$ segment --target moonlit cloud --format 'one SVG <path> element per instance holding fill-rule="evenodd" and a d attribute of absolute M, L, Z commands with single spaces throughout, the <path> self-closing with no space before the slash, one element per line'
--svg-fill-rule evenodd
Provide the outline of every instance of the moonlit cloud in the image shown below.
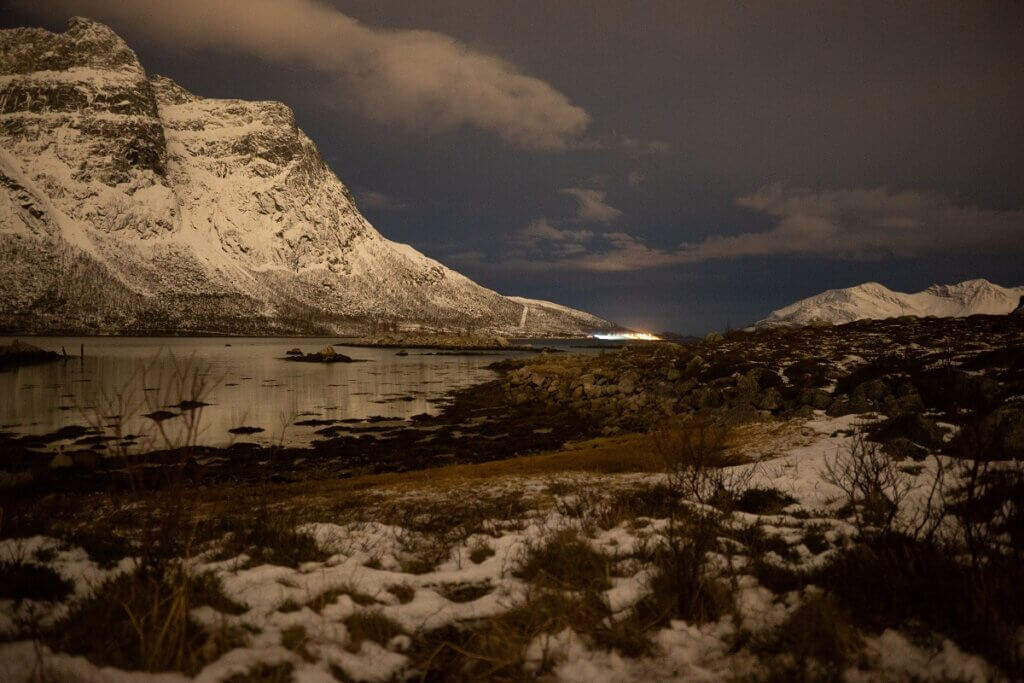
<path fill-rule="evenodd" d="M 533 221 L 517 233 L 515 240 L 525 245 L 532 247 L 544 242 L 575 243 L 581 244 L 593 238 L 593 232 L 589 230 L 575 230 L 561 229 L 554 226 L 544 217 Z"/>
<path fill-rule="evenodd" d="M 372 120 L 416 130 L 439 131 L 468 126 L 495 133 L 508 143 L 528 148 L 562 149 L 568 147 L 588 126 L 590 115 L 545 81 L 520 73 L 515 67 L 498 58 L 473 49 L 442 33 L 418 30 L 381 30 L 368 27 L 325 3 L 312 0 L 57 0 L 43 4 L 24 0 L 20 3 L 25 11 L 54 16 L 77 13 L 130 26 L 134 31 L 175 50 L 203 49 L 246 54 L 275 63 L 296 64 L 327 77 L 334 87 L 326 95 L 340 106 L 350 106 Z"/>
<path fill-rule="evenodd" d="M 984 253 L 999 250 L 1021 251 L 1024 246 L 1024 210 L 1001 211 L 963 205 L 937 193 L 912 191 L 893 192 L 885 188 L 824 191 L 794 190 L 774 185 L 737 199 L 738 205 L 776 218 L 776 225 L 767 232 L 712 238 L 695 245 L 685 245 L 681 252 L 697 259 L 770 254 L 814 254 L 853 259 L 920 256 L 931 253 L 967 251 Z"/>
<path fill-rule="evenodd" d="M 585 239 L 573 240 L 582 247 L 570 253 L 553 249 L 539 257 L 535 267 L 565 268 L 597 272 L 633 271 L 716 260 L 755 256 L 806 255 L 842 259 L 906 258 L 945 252 L 1003 253 L 1024 251 L 1024 211 L 998 211 L 960 205 L 945 197 L 929 192 L 892 192 L 886 189 L 825 191 L 789 190 L 775 184 L 737 199 L 738 205 L 774 218 L 775 223 L 769 230 L 728 236 L 711 236 L 700 242 L 682 244 L 673 249 L 653 247 L 627 232 L 588 233 Z M 547 229 L 550 241 L 565 241 L 575 233 L 544 225 L 530 227 L 531 234 L 541 235 Z"/>
<path fill-rule="evenodd" d="M 620 217 L 622 212 L 606 203 L 606 191 L 596 189 L 579 187 L 562 188 L 561 193 L 573 197 L 578 203 L 576 217 L 580 222 L 601 223 L 609 223 Z"/>

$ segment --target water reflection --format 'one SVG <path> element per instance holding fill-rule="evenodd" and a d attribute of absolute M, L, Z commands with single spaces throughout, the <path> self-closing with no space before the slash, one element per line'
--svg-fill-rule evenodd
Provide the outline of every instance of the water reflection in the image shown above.
<path fill-rule="evenodd" d="M 164 439 L 180 441 L 191 419 L 202 417 L 198 443 L 221 446 L 240 440 L 293 445 L 309 444 L 317 427 L 292 424 L 305 419 L 350 419 L 377 416 L 404 419 L 420 413 L 437 413 L 438 403 L 448 391 L 490 379 L 495 374 L 484 367 L 498 359 L 523 355 L 519 352 L 476 356 L 438 356 L 411 349 L 408 356 L 396 356 L 397 349 L 351 348 L 336 345 L 339 351 L 367 362 L 344 364 L 295 363 L 282 360 L 290 347 L 314 352 L 335 339 L 249 338 L 34 338 L 31 342 L 44 348 L 78 352 L 80 344 L 85 346 L 85 357 L 0 372 L 0 430 L 44 435 L 70 424 L 89 426 L 121 422 L 124 433 L 148 435 L 158 447 Z M 171 407 L 188 398 L 210 404 L 194 410 Z M 160 422 L 141 416 L 159 411 L 178 415 Z M 237 427 L 255 427 L 264 431 L 242 436 L 228 432 Z"/>

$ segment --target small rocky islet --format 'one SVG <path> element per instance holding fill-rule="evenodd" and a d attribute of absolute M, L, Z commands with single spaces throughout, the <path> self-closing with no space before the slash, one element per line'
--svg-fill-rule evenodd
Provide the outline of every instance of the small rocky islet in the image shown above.
<path fill-rule="evenodd" d="M 295 362 L 316 363 L 345 363 L 362 362 L 346 355 L 339 353 L 332 346 L 328 345 L 316 352 L 305 353 L 300 349 L 296 347 L 285 352 L 284 360 Z"/>

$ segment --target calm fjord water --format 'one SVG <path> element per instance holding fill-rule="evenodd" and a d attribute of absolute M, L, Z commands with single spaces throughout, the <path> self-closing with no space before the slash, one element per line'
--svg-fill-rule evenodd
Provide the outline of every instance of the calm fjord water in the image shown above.
<path fill-rule="evenodd" d="M 334 338 L 223 338 L 41 337 L 26 340 L 41 347 L 76 355 L 84 343 L 85 357 L 0 372 L 0 430 L 45 435 L 67 425 L 111 424 L 115 415 L 123 415 L 125 433 L 150 435 L 153 448 L 163 445 L 154 421 L 142 415 L 156 411 L 184 412 L 169 406 L 192 397 L 191 383 L 197 370 L 208 389 L 201 400 L 211 405 L 202 408 L 199 443 L 222 446 L 240 440 L 303 446 L 315 438 L 316 426 L 296 426 L 292 422 L 313 419 L 349 419 L 382 416 L 400 419 L 438 411 L 438 402 L 447 392 L 496 377 L 486 366 L 499 359 L 531 355 L 520 351 L 468 356 L 427 355 L 430 351 L 410 348 L 407 356 L 397 356 L 397 349 L 344 347 Z M 332 343 L 339 352 L 367 362 L 326 364 L 289 362 L 281 359 L 294 346 L 310 353 Z M 177 416 L 161 423 L 173 435 L 184 426 L 185 420 Z M 243 426 L 263 428 L 259 433 L 237 437 L 227 430 Z M 577 352 L 594 352 L 565 342 L 553 343 L 549 340 L 541 343 Z"/>

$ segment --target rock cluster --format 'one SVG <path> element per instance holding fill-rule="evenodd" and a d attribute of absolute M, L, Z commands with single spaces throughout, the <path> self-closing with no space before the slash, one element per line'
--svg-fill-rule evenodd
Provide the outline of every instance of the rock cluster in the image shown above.
<path fill-rule="evenodd" d="M 708 347 L 687 347 L 670 343 L 628 345 L 618 352 L 594 357 L 578 356 L 556 358 L 546 354 L 507 373 L 505 380 L 506 395 L 516 404 L 538 401 L 559 405 L 603 421 L 607 430 L 646 428 L 665 416 L 708 409 L 722 410 L 735 420 L 749 419 L 760 414 L 777 413 L 794 407 L 794 401 L 785 401 L 779 389 L 784 383 L 780 376 L 766 367 L 752 367 L 719 376 L 716 369 L 702 354 Z"/>
<path fill-rule="evenodd" d="M 876 417 L 868 432 L 898 457 L 969 447 L 968 438 L 981 439 L 1000 457 L 1024 457 L 1024 403 L 1017 398 L 1024 393 L 1024 329 L 1018 316 L 979 316 L 961 320 L 917 319 L 861 322 L 840 326 L 766 330 L 709 336 L 703 343 L 689 346 L 661 343 L 628 345 L 617 352 L 591 356 L 554 357 L 546 354 L 510 366 L 505 363 L 504 391 L 514 405 L 538 401 L 602 421 L 608 433 L 623 429 L 647 429 L 667 416 L 709 410 L 730 421 L 744 421 L 762 416 L 806 417 L 820 410 L 829 415 L 872 414 Z"/>

